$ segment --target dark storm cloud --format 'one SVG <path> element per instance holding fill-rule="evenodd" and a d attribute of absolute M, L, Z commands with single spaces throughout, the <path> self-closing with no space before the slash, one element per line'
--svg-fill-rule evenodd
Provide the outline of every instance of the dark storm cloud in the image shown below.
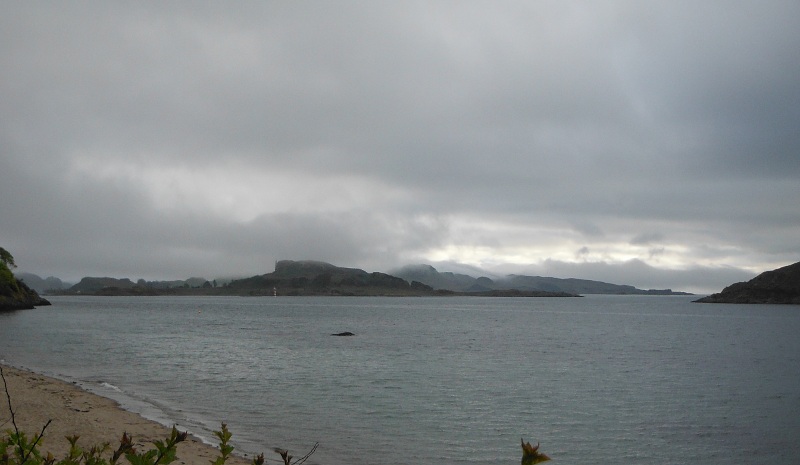
<path fill-rule="evenodd" d="M 401 5 L 342 3 L 21 3 L 9 5 L 0 21 L 0 58 L 4 64 L 0 112 L 2 240 L 25 268 L 39 273 L 128 274 L 146 277 L 268 271 L 276 258 L 313 258 L 385 270 L 404 261 L 446 260 L 474 265 L 579 260 L 575 273 L 592 263 L 625 263 L 642 259 L 655 269 L 745 268 L 749 271 L 798 260 L 800 147 L 800 63 L 795 56 L 800 44 L 797 2 L 647 2 L 564 3 L 555 2 L 405 2 Z"/>

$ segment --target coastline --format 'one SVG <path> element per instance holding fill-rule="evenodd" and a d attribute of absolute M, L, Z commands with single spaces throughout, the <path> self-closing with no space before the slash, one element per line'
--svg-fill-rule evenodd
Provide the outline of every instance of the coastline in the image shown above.
<path fill-rule="evenodd" d="M 30 437 L 40 432 L 48 420 L 53 420 L 45 431 L 40 449 L 43 453 L 52 452 L 55 457 L 63 457 L 70 448 L 65 436 L 79 435 L 78 445 L 84 448 L 109 443 L 113 450 L 124 432 L 131 436 L 137 450 L 148 450 L 153 447 L 153 441 L 168 438 L 171 428 L 121 408 L 115 401 L 89 392 L 75 385 L 30 371 L 1 364 L 14 411 L 17 426 Z M 218 456 L 218 449 L 190 435 L 188 439 L 178 445 L 176 463 L 184 465 L 206 465 Z M 4 389 L 0 410 L 0 431 L 14 429 Z M 252 460 L 233 454 L 226 462 L 233 465 L 248 465 Z"/>

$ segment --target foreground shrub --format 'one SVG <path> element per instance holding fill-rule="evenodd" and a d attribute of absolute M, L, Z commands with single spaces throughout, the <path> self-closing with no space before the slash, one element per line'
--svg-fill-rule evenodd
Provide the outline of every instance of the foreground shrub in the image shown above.
<path fill-rule="evenodd" d="M 532 465 L 543 462 L 551 460 L 550 457 L 538 451 L 539 447 L 538 442 L 536 446 L 531 446 L 530 442 L 526 443 L 521 439 L 522 444 L 521 445 L 523 452 L 523 456 L 521 460 L 521 465 Z"/>
<path fill-rule="evenodd" d="M 164 440 L 154 441 L 154 448 L 141 452 L 137 451 L 133 445 L 132 437 L 124 433 L 116 450 L 109 454 L 110 447 L 108 443 L 85 450 L 76 444 L 79 436 L 66 437 L 70 444 L 70 450 L 63 458 L 57 459 L 49 453 L 43 458 L 37 443 L 43 438 L 44 427 L 42 432 L 29 440 L 24 433 L 10 430 L 0 441 L 0 465 L 116 465 L 122 457 L 131 465 L 167 465 L 177 460 L 177 445 L 186 440 L 188 432 L 179 432 L 174 426 L 169 437 Z M 223 422 L 221 431 L 215 432 L 220 439 L 220 455 L 211 464 L 216 465 L 223 465 L 234 448 L 227 443 L 231 436 Z M 263 453 L 253 459 L 253 465 L 264 465 Z"/>

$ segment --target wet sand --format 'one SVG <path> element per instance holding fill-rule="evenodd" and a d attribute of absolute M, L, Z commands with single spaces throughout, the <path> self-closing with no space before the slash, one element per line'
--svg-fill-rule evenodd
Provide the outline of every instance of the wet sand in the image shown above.
<path fill-rule="evenodd" d="M 3 370 L 15 415 L 17 427 L 30 437 L 40 432 L 48 420 L 53 420 L 45 431 L 40 449 L 45 455 L 49 450 L 57 459 L 62 458 L 70 448 L 65 436 L 79 435 L 78 445 L 86 449 L 94 445 L 110 443 L 112 452 L 118 445 L 124 431 L 131 437 L 137 450 L 144 451 L 153 448 L 153 441 L 167 439 L 172 429 L 122 409 L 115 401 L 88 392 L 72 384 L 24 370 L 3 366 Z M 177 445 L 177 460 L 173 463 L 187 465 L 207 465 L 218 456 L 218 450 L 189 435 L 189 439 Z M 6 393 L 0 381 L 0 431 L 13 430 Z M 232 455 L 227 463 L 234 465 L 249 464 L 252 460 Z M 267 457 L 267 463 L 276 463 L 276 457 Z M 265 451 L 265 455 L 270 455 L 270 451 Z"/>

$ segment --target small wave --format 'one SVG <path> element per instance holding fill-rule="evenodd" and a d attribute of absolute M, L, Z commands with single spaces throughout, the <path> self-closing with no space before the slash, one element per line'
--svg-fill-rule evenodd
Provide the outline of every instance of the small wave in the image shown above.
<path fill-rule="evenodd" d="M 116 386 L 107 382 L 99 382 L 99 385 L 105 388 L 110 389 L 116 392 L 122 392 L 122 390 Z"/>

